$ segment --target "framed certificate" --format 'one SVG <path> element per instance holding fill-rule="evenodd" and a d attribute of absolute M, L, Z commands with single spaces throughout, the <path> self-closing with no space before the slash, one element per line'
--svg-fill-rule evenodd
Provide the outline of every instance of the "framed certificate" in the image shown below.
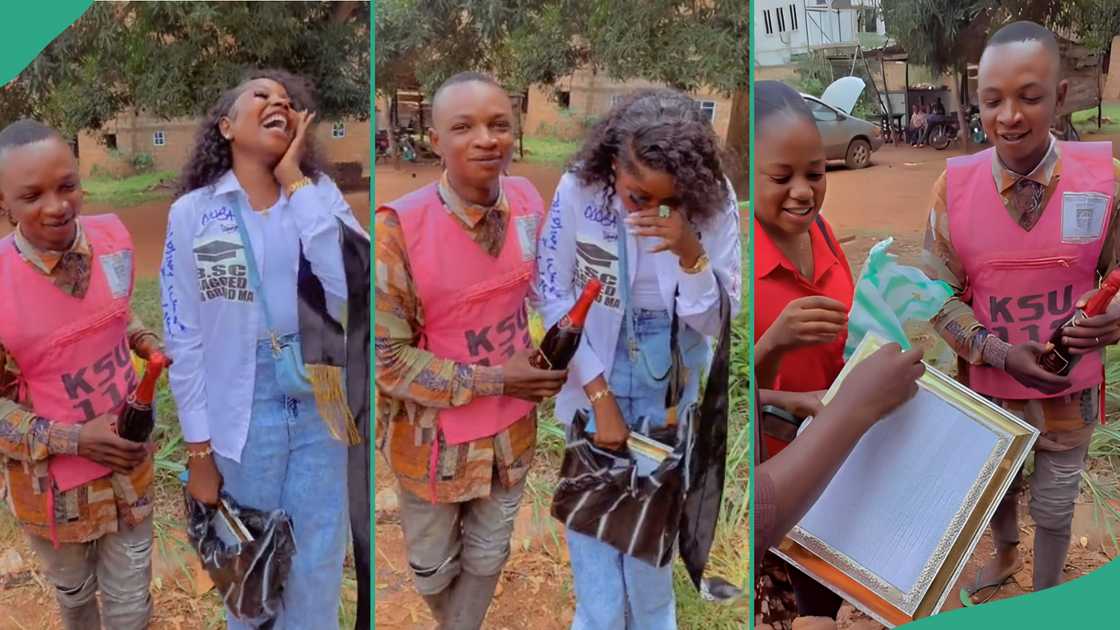
<path fill-rule="evenodd" d="M 1038 430 L 928 365 L 915 397 L 876 424 L 862 437 L 814 505 L 774 552 L 882 623 L 891 627 L 938 613 L 1001 500 L 1037 438 Z M 886 343 L 870 334 L 861 343 L 823 400 L 830 401 L 855 365 Z"/>

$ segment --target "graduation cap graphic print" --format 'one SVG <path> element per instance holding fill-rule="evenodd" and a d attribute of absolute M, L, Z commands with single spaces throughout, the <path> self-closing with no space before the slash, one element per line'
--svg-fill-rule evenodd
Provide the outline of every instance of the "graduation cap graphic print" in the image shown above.
<path fill-rule="evenodd" d="M 577 255 L 588 264 L 596 267 L 607 268 L 612 267 L 614 261 L 618 260 L 617 256 L 599 245 L 591 242 L 577 242 L 576 246 L 577 250 Z"/>
<path fill-rule="evenodd" d="M 237 257 L 240 251 L 245 248 L 239 243 L 219 240 L 212 240 L 202 245 L 195 247 L 193 251 L 196 255 L 197 260 L 201 262 L 216 263 Z"/>

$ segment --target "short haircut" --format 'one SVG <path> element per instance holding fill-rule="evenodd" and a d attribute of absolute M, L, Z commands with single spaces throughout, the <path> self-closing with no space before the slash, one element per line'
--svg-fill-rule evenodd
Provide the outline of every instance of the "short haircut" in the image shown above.
<path fill-rule="evenodd" d="M 995 46 L 1023 42 L 1038 42 L 1055 61 L 1055 68 L 1060 70 L 1060 49 L 1055 34 L 1049 29 L 1032 21 L 1017 21 L 1004 26 L 994 33 L 989 39 L 985 47 L 985 51 Z"/>
<path fill-rule="evenodd" d="M 764 120 L 778 113 L 785 113 L 816 125 L 816 121 L 807 103 L 799 92 L 785 83 L 778 81 L 765 80 L 756 82 L 754 88 L 755 124 L 760 125 Z"/>
<path fill-rule="evenodd" d="M 54 129 L 40 122 L 30 119 L 21 119 L 10 124 L 0 132 L 0 155 L 11 149 L 34 143 L 51 138 L 62 139 L 61 135 Z"/>
<path fill-rule="evenodd" d="M 484 73 L 472 71 L 464 71 L 456 74 L 443 81 L 434 93 L 432 100 L 433 118 L 434 118 L 436 108 L 444 91 L 455 85 L 473 82 L 478 82 L 493 86 L 499 89 L 503 89 L 499 83 L 491 76 Z"/>

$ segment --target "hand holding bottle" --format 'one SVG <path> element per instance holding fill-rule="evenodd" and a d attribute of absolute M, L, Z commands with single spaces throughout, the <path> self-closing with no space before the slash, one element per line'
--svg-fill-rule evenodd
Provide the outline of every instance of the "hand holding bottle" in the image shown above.
<path fill-rule="evenodd" d="M 1104 312 L 1100 314 L 1087 317 L 1079 321 L 1073 326 L 1066 327 L 1062 332 L 1063 340 L 1071 355 L 1082 355 L 1117 343 L 1120 339 L 1120 303 L 1109 303 Z M 1086 309 L 1091 298 L 1102 290 L 1095 290 L 1084 295 L 1077 303 L 1077 309 Z"/>
<path fill-rule="evenodd" d="M 549 370 L 536 368 L 530 362 L 531 358 L 538 352 L 534 349 L 529 349 L 516 354 L 501 366 L 503 389 L 504 395 L 534 402 L 538 402 L 559 392 L 567 378 L 567 370 Z"/>

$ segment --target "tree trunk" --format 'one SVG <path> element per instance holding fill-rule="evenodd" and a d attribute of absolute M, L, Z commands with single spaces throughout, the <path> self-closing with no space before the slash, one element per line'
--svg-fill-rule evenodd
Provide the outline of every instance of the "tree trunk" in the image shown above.
<path fill-rule="evenodd" d="M 962 73 L 961 66 L 958 65 L 955 71 L 955 79 L 958 87 L 956 101 L 956 105 L 959 129 L 959 134 L 962 140 L 962 144 L 965 154 L 971 154 L 971 138 L 968 132 L 967 121 L 965 111 L 965 107 L 968 100 L 967 65 Z"/>
<path fill-rule="evenodd" d="M 727 174 L 740 201 L 748 200 L 749 195 L 750 168 L 749 135 L 749 122 L 750 106 L 749 93 L 746 87 L 733 92 L 728 132 L 725 144 L 727 156 Z"/>

